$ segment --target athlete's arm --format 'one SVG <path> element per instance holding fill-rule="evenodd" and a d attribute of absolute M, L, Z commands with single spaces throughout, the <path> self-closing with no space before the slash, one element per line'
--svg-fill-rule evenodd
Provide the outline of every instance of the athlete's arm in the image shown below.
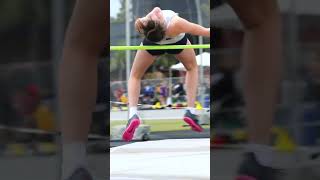
<path fill-rule="evenodd" d="M 171 31 L 177 33 L 175 34 L 184 33 L 188 33 L 194 35 L 210 37 L 210 28 L 206 28 L 202 26 L 188 21 L 178 16 L 175 16 L 170 25 L 171 26 L 169 30 L 169 32 L 171 28 Z"/>

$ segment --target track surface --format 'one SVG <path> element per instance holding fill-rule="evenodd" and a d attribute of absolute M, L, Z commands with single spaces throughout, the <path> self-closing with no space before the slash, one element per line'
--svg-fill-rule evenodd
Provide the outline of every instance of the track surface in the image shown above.
<path fill-rule="evenodd" d="M 204 131 L 199 133 L 200 132 L 196 132 L 189 130 L 176 131 L 160 132 L 154 132 L 150 134 L 150 139 L 153 140 L 172 139 L 180 139 L 199 138 L 209 138 L 210 136 L 210 130 L 208 129 L 204 129 Z M 111 147 L 114 147 L 126 144 L 129 144 L 127 142 L 119 141 L 111 141 L 110 144 Z M 135 142 L 136 141 L 131 141 L 133 142 L 129 142 L 129 143 Z"/>
<path fill-rule="evenodd" d="M 7 180 L 19 180 L 23 179 L 42 180 L 57 180 L 58 175 L 58 171 L 59 157 L 55 155 L 53 156 L 36 156 L 14 157 L 0 157 L 0 170 L 1 172 L 0 179 Z M 103 179 L 107 180 L 109 169 L 109 156 L 106 152 L 101 154 L 92 154 L 88 157 L 90 169 L 97 178 L 97 180 Z M 209 130 L 199 133 L 189 130 L 187 131 L 161 132 L 157 133 L 151 133 L 151 140 L 169 139 L 173 138 L 177 139 L 190 138 L 202 138 L 209 137 Z M 111 147 L 127 144 L 126 142 L 110 142 Z M 98 143 L 107 146 L 104 140 Z M 106 151 L 108 149 L 106 146 Z"/>

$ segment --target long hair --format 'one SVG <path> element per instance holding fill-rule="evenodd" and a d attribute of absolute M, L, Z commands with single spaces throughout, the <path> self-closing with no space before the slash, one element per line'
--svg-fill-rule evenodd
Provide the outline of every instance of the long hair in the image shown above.
<path fill-rule="evenodd" d="M 160 22 L 152 20 L 153 19 L 148 19 L 146 25 L 145 25 L 139 20 L 136 21 L 135 25 L 137 30 L 138 30 L 140 34 L 143 34 L 146 39 L 153 42 L 158 42 L 165 38 L 165 32 L 163 24 L 160 23 Z M 142 32 L 140 31 L 141 29 L 142 31 Z"/>

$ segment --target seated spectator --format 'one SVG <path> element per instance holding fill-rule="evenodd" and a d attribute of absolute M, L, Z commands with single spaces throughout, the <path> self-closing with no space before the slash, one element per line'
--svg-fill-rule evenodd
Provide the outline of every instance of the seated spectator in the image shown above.
<path fill-rule="evenodd" d="M 177 101 L 185 101 L 185 97 L 186 93 L 184 89 L 183 83 L 181 82 L 179 82 L 173 86 L 172 93 L 174 99 L 172 100 Z"/>
<path fill-rule="evenodd" d="M 128 99 L 126 94 L 124 93 L 123 93 L 120 98 L 120 102 L 126 104 L 128 103 Z"/>
<path fill-rule="evenodd" d="M 166 105 L 167 99 L 169 94 L 168 90 L 169 92 L 169 90 L 165 82 L 162 82 L 160 86 L 159 93 L 160 97 L 159 98 L 161 105 Z"/>
<path fill-rule="evenodd" d="M 124 89 L 120 87 L 119 87 L 115 90 L 114 91 L 114 95 L 116 99 L 117 102 L 120 102 L 121 100 L 121 96 L 123 95 L 124 91 Z"/>
<path fill-rule="evenodd" d="M 155 89 L 154 87 L 150 85 L 147 85 L 143 87 L 141 100 L 142 104 L 154 104 L 155 102 Z"/>
<path fill-rule="evenodd" d="M 153 98 L 154 96 L 154 91 L 155 91 L 154 87 L 153 87 L 150 85 L 146 85 L 143 89 L 143 95 L 146 96 Z"/>

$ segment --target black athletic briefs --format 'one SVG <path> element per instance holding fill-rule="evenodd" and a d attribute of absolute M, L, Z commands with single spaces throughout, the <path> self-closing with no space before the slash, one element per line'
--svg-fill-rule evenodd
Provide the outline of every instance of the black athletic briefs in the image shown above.
<path fill-rule="evenodd" d="M 148 50 L 146 51 L 150 53 L 150 54 L 154 56 L 158 56 L 166 53 L 171 54 L 178 54 L 182 52 L 184 50 L 182 49 L 169 49 L 167 50 Z M 169 44 L 162 44 L 165 45 L 186 45 L 188 40 L 187 36 L 185 35 L 181 40 L 175 43 Z M 143 45 L 149 46 L 147 45 L 158 46 L 163 46 L 159 44 L 157 44 L 155 43 L 150 41 L 145 38 L 143 41 Z"/>

